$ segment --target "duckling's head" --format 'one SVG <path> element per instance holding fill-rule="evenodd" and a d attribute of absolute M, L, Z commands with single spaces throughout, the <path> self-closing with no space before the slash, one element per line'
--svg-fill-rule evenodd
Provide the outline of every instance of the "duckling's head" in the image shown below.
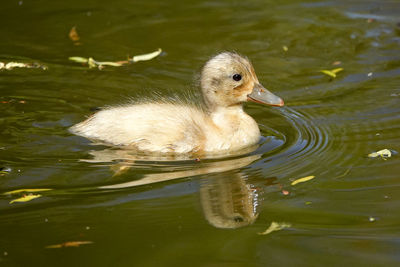
<path fill-rule="evenodd" d="M 263 87 L 259 82 L 252 65 L 248 59 L 235 53 L 225 52 L 217 55 L 209 60 L 202 69 L 201 78 L 201 85 L 203 96 L 208 107 L 212 110 L 221 107 L 228 107 L 242 104 L 243 102 L 250 101 L 276 106 L 283 106 L 284 102 L 281 98 L 273 94 Z"/>

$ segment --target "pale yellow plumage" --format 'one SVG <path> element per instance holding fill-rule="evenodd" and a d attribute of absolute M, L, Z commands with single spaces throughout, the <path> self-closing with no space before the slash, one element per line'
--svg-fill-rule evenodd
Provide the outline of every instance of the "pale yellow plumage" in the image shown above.
<path fill-rule="evenodd" d="M 144 152 L 179 153 L 196 153 L 200 154 L 217 153 L 236 150 L 255 144 L 259 141 L 260 133 L 256 122 L 244 112 L 242 105 L 248 99 L 273 105 L 283 106 L 283 102 L 280 98 L 272 94 L 260 85 L 250 61 L 234 53 L 225 52 L 218 55 L 209 60 L 202 70 L 201 85 L 206 107 L 201 109 L 193 105 L 178 103 L 157 102 L 141 103 L 123 106 L 107 108 L 94 114 L 86 120 L 71 127 L 71 132 L 84 137 L 114 145 L 128 146 Z"/>

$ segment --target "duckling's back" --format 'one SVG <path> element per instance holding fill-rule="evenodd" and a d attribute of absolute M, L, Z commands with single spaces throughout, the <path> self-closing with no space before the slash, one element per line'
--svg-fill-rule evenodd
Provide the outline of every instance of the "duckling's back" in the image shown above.
<path fill-rule="evenodd" d="M 157 152 L 165 152 L 184 153 L 199 152 L 204 148 L 205 140 L 204 133 L 211 129 L 205 129 L 210 123 L 205 112 L 196 107 L 188 105 L 175 105 L 171 103 L 146 103 L 133 105 L 109 108 L 105 109 L 94 114 L 86 120 L 70 128 L 71 132 L 85 137 L 91 139 L 102 141 L 108 144 L 130 146 L 142 151 Z"/>

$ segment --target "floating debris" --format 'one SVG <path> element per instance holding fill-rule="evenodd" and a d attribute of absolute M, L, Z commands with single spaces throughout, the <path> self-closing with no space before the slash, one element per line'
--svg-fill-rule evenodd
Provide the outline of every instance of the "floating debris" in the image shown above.
<path fill-rule="evenodd" d="M 292 186 L 297 185 L 295 184 L 306 182 L 315 178 L 315 176 L 309 176 L 301 178 L 294 180 L 291 184 Z"/>
<path fill-rule="evenodd" d="M 28 102 L 24 100 L 20 100 L 18 101 L 14 99 L 9 99 L 11 100 L 1 100 L 0 103 L 3 104 L 9 104 L 15 102 L 22 104 L 26 104 Z M 1 146 L 0 149 L 2 149 Z"/>
<path fill-rule="evenodd" d="M 335 61 L 331 64 L 334 66 L 340 65 L 343 63 L 340 61 Z"/>
<path fill-rule="evenodd" d="M 377 221 L 376 220 L 376 218 L 375 218 L 371 216 L 370 216 L 368 220 L 371 222 Z"/>
<path fill-rule="evenodd" d="M 266 235 L 272 233 L 272 232 L 281 230 L 287 228 L 291 227 L 291 224 L 283 222 L 281 223 L 276 222 L 272 222 L 268 229 L 267 229 L 263 232 L 257 233 L 260 235 Z"/>
<path fill-rule="evenodd" d="M 134 62 L 143 61 L 147 61 L 152 59 L 158 56 L 162 53 L 162 49 L 160 48 L 156 51 L 151 53 L 140 55 L 134 56 L 130 61 Z"/>
<path fill-rule="evenodd" d="M 47 66 L 40 64 L 36 62 L 32 63 L 11 62 L 6 63 L 2 62 L 0 62 L 0 70 L 4 70 L 3 69 L 7 70 L 11 70 L 15 68 L 34 68 L 38 69 L 47 70 L 48 68 Z"/>
<path fill-rule="evenodd" d="M 90 241 L 67 241 L 69 242 L 65 242 L 60 244 L 50 245 L 45 247 L 48 248 L 56 248 L 73 247 L 78 247 L 82 245 L 91 244 L 94 242 Z"/>
<path fill-rule="evenodd" d="M 69 60 L 80 63 L 86 64 L 90 67 L 88 68 L 99 68 L 100 70 L 104 68 L 104 66 L 111 66 L 118 67 L 123 65 L 123 64 L 116 62 L 103 62 L 97 61 L 90 57 L 91 58 L 75 57 L 69 57 Z"/>
<path fill-rule="evenodd" d="M 344 70 L 343 68 L 334 68 L 336 69 L 328 70 L 321 70 L 319 71 L 333 78 L 336 78 L 337 76 L 336 74 Z"/>
<path fill-rule="evenodd" d="M 288 51 L 288 47 L 284 45 L 285 46 L 282 46 L 283 51 L 287 52 Z"/>
<path fill-rule="evenodd" d="M 27 194 L 29 195 L 24 195 L 23 197 L 16 199 L 13 200 L 8 203 L 11 204 L 18 202 L 27 202 L 37 198 L 41 197 L 41 195 Z"/>
<path fill-rule="evenodd" d="M 70 31 L 68 37 L 69 35 L 70 40 L 73 41 L 74 45 L 81 45 L 80 41 L 79 43 L 80 37 L 77 32 L 76 27 L 77 26 L 73 26 Z"/>
<path fill-rule="evenodd" d="M 22 195 L 22 197 L 15 199 L 9 202 L 9 204 L 15 203 L 18 202 L 27 202 L 40 197 L 43 196 L 39 194 L 35 195 L 30 193 L 36 192 L 40 192 L 52 190 L 53 189 L 45 188 L 36 188 L 34 189 L 21 189 L 10 191 L 3 193 L 3 195 L 11 195 L 24 193 Z M 25 194 L 25 193 L 29 193 L 30 194 Z"/>
<path fill-rule="evenodd" d="M 12 171 L 12 169 L 8 167 L 0 167 L 0 176 L 4 176 L 8 174 Z M 1 147 L 0 149 L 2 149 Z"/>
<path fill-rule="evenodd" d="M 382 150 L 368 154 L 368 157 L 373 158 L 377 157 L 379 156 L 385 160 L 388 158 L 389 158 L 393 155 L 392 154 L 391 150 L 387 149 L 384 149 Z"/>
<path fill-rule="evenodd" d="M 147 61 L 159 56 L 162 52 L 161 48 L 156 51 L 151 53 L 140 55 L 134 56 L 133 58 L 126 60 L 122 61 L 110 62 L 104 62 L 98 61 L 92 58 L 92 57 L 88 58 L 73 56 L 75 57 L 69 57 L 69 60 L 79 63 L 87 64 L 90 68 L 96 68 L 96 67 L 101 70 L 102 69 L 106 66 L 108 66 L 119 67 L 127 64 L 134 63 L 141 61 Z"/>
<path fill-rule="evenodd" d="M 281 190 L 281 193 L 286 196 L 287 195 L 288 195 L 291 193 L 287 190 Z"/>
<path fill-rule="evenodd" d="M 21 189 L 10 191 L 3 193 L 4 195 L 8 195 L 21 193 L 26 192 L 26 193 L 39 192 L 52 190 L 53 189 L 45 188 L 40 188 L 42 189 L 38 188 L 40 189 Z"/>

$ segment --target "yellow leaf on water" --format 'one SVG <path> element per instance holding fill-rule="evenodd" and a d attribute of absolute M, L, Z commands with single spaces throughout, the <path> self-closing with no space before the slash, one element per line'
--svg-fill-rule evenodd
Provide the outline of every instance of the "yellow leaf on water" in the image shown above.
<path fill-rule="evenodd" d="M 29 194 L 17 199 L 15 199 L 9 202 L 9 204 L 11 204 L 17 202 L 27 202 L 40 197 L 42 196 L 38 194 L 39 195 Z"/>
<path fill-rule="evenodd" d="M 55 248 L 72 247 L 79 247 L 80 245 L 91 244 L 94 242 L 90 241 L 67 241 L 69 242 L 65 242 L 60 244 L 50 245 L 45 247 L 48 248 Z"/>
<path fill-rule="evenodd" d="M 25 192 L 35 192 L 48 191 L 53 189 L 45 188 L 40 188 L 38 189 L 21 189 L 10 191 L 3 193 L 4 195 L 8 195 L 20 193 Z"/>
<path fill-rule="evenodd" d="M 292 186 L 297 184 L 300 183 L 308 181 L 315 178 L 315 176 L 309 176 L 301 178 L 294 180 L 291 184 Z"/>
<path fill-rule="evenodd" d="M 24 63 L 16 62 L 10 62 L 6 64 L 5 67 L 6 69 L 21 68 L 27 67 L 28 65 Z"/>
<path fill-rule="evenodd" d="M 345 70 L 342 68 L 334 68 L 336 69 L 328 70 L 323 70 L 319 71 L 333 78 L 336 78 L 337 75 L 335 75 L 339 72 Z"/>
<path fill-rule="evenodd" d="M 286 228 L 291 227 L 291 224 L 283 222 L 281 223 L 276 222 L 272 222 L 268 229 L 267 229 L 263 232 L 257 233 L 260 235 L 266 235 L 271 233 L 272 232 L 281 230 Z"/>
<path fill-rule="evenodd" d="M 88 61 L 88 59 L 87 58 L 79 57 L 69 57 L 69 60 L 80 63 L 87 63 Z"/>
<path fill-rule="evenodd" d="M 93 68 L 97 67 L 101 68 L 103 66 L 113 66 L 118 67 L 128 63 L 130 63 L 126 61 L 124 62 L 101 62 L 97 61 L 90 57 L 91 58 L 75 57 L 69 57 L 69 60 L 79 63 L 81 63 L 88 64 L 89 68 Z"/>
<path fill-rule="evenodd" d="M 88 62 L 89 68 L 94 68 L 98 66 L 97 62 L 91 57 L 88 59 Z"/>
<path fill-rule="evenodd" d="M 14 62 L 10 62 L 6 64 L 2 62 L 0 62 L 0 69 L 12 70 L 15 68 L 39 68 L 47 71 L 48 67 L 35 62 L 33 63 L 28 63 Z"/>
<path fill-rule="evenodd" d="M 158 49 L 157 51 L 147 54 L 139 55 L 135 56 L 127 61 L 126 60 L 122 61 L 111 62 L 107 61 L 108 62 L 103 62 L 95 60 L 91 57 L 89 58 L 79 57 L 73 56 L 75 57 L 69 57 L 69 60 L 79 63 L 81 63 L 88 64 L 89 68 L 97 68 L 102 69 L 106 66 L 111 66 L 118 67 L 134 62 L 150 60 L 156 57 L 162 53 L 162 49 Z"/>
<path fill-rule="evenodd" d="M 380 156 L 384 159 L 391 157 L 392 154 L 390 150 L 388 149 L 384 149 L 382 150 L 368 154 L 368 157 L 372 158 Z"/>
<path fill-rule="evenodd" d="M 156 57 L 161 54 L 162 50 L 160 47 L 157 51 L 151 53 L 139 55 L 134 56 L 132 59 L 133 62 L 144 61 L 150 60 Z"/>
<path fill-rule="evenodd" d="M 122 63 L 114 62 L 95 62 L 99 65 L 105 65 L 118 67 L 123 65 Z"/>
<path fill-rule="evenodd" d="M 330 71 L 334 73 L 335 73 L 335 74 L 343 70 L 343 68 L 336 68 Z"/>

